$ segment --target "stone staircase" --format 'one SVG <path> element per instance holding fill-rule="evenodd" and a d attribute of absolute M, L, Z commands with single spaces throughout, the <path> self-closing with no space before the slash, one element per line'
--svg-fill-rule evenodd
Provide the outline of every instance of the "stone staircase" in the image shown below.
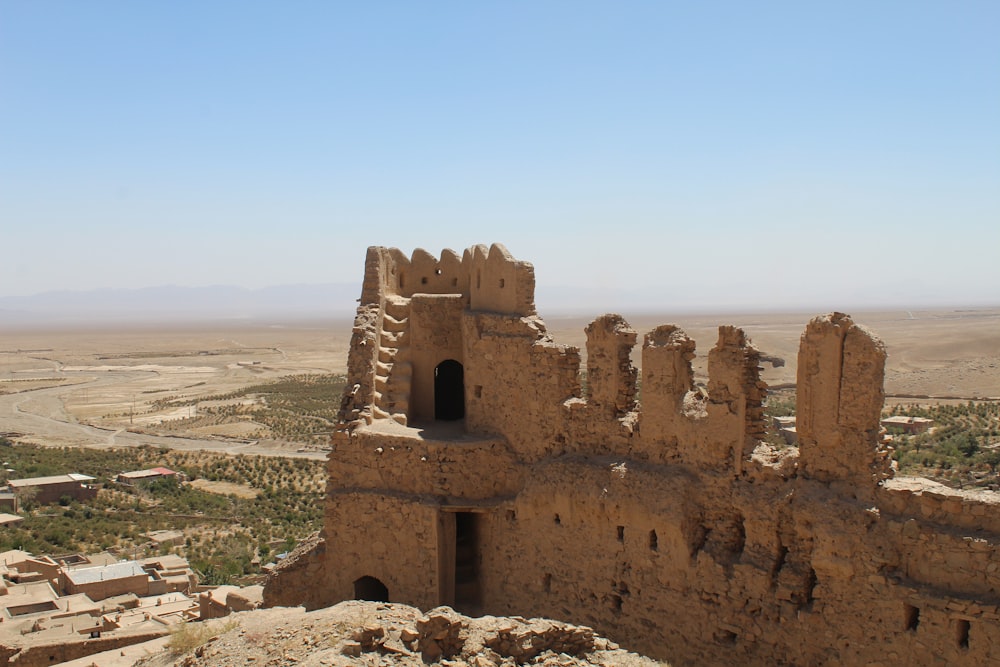
<path fill-rule="evenodd" d="M 389 418 L 406 426 L 412 375 L 412 366 L 409 360 L 409 326 L 410 300 L 404 297 L 389 296 L 386 300 L 379 336 L 379 347 L 376 368 L 373 414 L 375 418 Z"/>

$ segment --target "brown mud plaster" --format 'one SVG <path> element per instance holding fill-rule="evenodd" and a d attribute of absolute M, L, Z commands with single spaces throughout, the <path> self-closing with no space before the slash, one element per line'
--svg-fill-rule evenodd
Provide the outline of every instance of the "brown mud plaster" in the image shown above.
<path fill-rule="evenodd" d="M 1000 662 L 1000 505 L 992 494 L 952 491 L 921 479 L 895 478 L 878 432 L 886 349 L 878 338 L 840 312 L 814 318 L 802 336 L 798 369 L 799 451 L 777 458 L 762 445 L 764 385 L 758 374 L 759 354 L 741 330 L 723 325 L 708 360 L 708 386 L 696 386 L 691 367 L 696 344 L 675 325 L 660 326 L 642 338 L 641 400 L 629 355 L 639 336 L 619 315 L 602 315 L 587 328 L 588 365 L 583 385 L 579 350 L 554 343 L 534 308 L 534 268 L 496 245 L 433 256 L 419 249 L 409 258 L 396 249 L 370 247 L 349 359 L 349 380 L 329 461 L 325 525 L 320 537 L 296 550 L 273 574 L 265 589 L 265 604 L 317 607 L 356 597 L 383 598 L 428 609 L 449 604 L 464 612 L 553 617 L 591 626 L 625 646 L 681 665 L 984 664 Z"/>

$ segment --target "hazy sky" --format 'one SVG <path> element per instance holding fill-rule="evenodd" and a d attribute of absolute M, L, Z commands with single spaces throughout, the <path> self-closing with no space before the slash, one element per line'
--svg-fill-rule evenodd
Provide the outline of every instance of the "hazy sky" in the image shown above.
<path fill-rule="evenodd" d="M 380 244 L 432 250 L 498 241 L 535 265 L 539 287 L 573 286 L 649 294 L 657 307 L 830 306 L 1000 303 L 1000 1 L 587 2 L 583 1 L 426 2 L 0 1 L 0 297 L 62 289 L 226 284 L 248 286 L 359 281 L 367 245 Z"/>

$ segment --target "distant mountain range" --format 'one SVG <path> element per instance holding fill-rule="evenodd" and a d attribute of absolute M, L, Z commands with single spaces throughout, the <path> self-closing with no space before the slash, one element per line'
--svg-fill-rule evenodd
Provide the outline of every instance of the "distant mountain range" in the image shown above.
<path fill-rule="evenodd" d="M 0 297 L 0 328 L 48 325 L 80 326 L 113 323 L 150 323 L 228 321 L 243 321 L 253 323 L 269 323 L 313 319 L 337 319 L 353 317 L 361 289 L 360 283 L 330 283 L 274 286 L 257 289 L 228 286 L 189 287 L 163 286 L 132 289 L 114 288 L 79 291 L 67 290 L 51 291 L 28 296 Z M 569 313 L 598 315 L 602 304 L 607 308 L 635 306 L 642 303 L 638 295 L 607 290 L 557 286 L 539 290 L 537 301 L 542 316 Z"/>
<path fill-rule="evenodd" d="M 85 291 L 52 291 L 29 296 L 0 297 L 0 327 L 51 324 L 78 324 L 108 322 L 148 322 L 234 320 L 256 321 L 277 319 L 338 318 L 353 316 L 361 284 L 345 283 L 340 284 L 287 285 L 252 289 L 230 286 L 190 287 L 164 286 L 135 289 L 101 289 Z"/>
<path fill-rule="evenodd" d="M 309 320 L 353 318 L 361 290 L 361 283 L 326 283 L 285 285 L 251 289 L 233 286 L 186 287 L 166 286 L 129 289 L 122 288 L 79 291 L 66 290 L 45 292 L 29 296 L 0 297 L 0 328 L 40 326 L 86 326 L 112 323 L 241 322 L 267 325 Z M 677 289 L 652 287 L 626 289 L 553 285 L 537 287 L 536 303 L 540 316 L 597 316 L 606 312 L 632 313 L 647 312 L 772 312 L 774 308 L 761 303 L 713 303 Z M 820 302 L 810 305 L 794 302 L 783 304 L 782 310 L 800 308 L 810 312 L 830 311 L 831 305 Z M 850 304 L 833 303 L 833 308 L 847 308 Z M 855 298 L 853 302 L 865 306 L 864 298 Z"/>

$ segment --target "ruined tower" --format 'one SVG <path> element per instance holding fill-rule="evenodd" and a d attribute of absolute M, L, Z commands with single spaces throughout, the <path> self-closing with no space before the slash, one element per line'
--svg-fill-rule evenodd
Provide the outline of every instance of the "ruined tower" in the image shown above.
<path fill-rule="evenodd" d="M 925 481 L 891 478 L 892 470 L 878 434 L 886 349 L 875 336 L 840 313 L 815 318 L 802 336 L 798 370 L 799 448 L 777 461 L 762 444 L 765 387 L 758 374 L 759 354 L 742 330 L 723 325 L 708 356 L 709 382 L 696 387 L 692 368 L 696 343 L 675 325 L 663 325 L 642 336 L 641 401 L 631 355 L 640 335 L 619 315 L 603 315 L 587 327 L 587 368 L 575 348 L 554 343 L 534 309 L 534 269 L 495 244 L 433 256 L 420 249 L 408 257 L 396 249 L 370 247 L 348 362 L 348 383 L 330 456 L 324 530 L 279 566 L 265 588 L 265 604 L 304 604 L 312 609 L 355 597 L 411 603 L 424 609 L 447 603 L 464 612 L 548 616 L 593 626 L 628 647 L 679 664 L 923 664 L 931 660 L 972 665 L 1000 658 L 1000 514 L 996 500 L 934 487 Z"/>

